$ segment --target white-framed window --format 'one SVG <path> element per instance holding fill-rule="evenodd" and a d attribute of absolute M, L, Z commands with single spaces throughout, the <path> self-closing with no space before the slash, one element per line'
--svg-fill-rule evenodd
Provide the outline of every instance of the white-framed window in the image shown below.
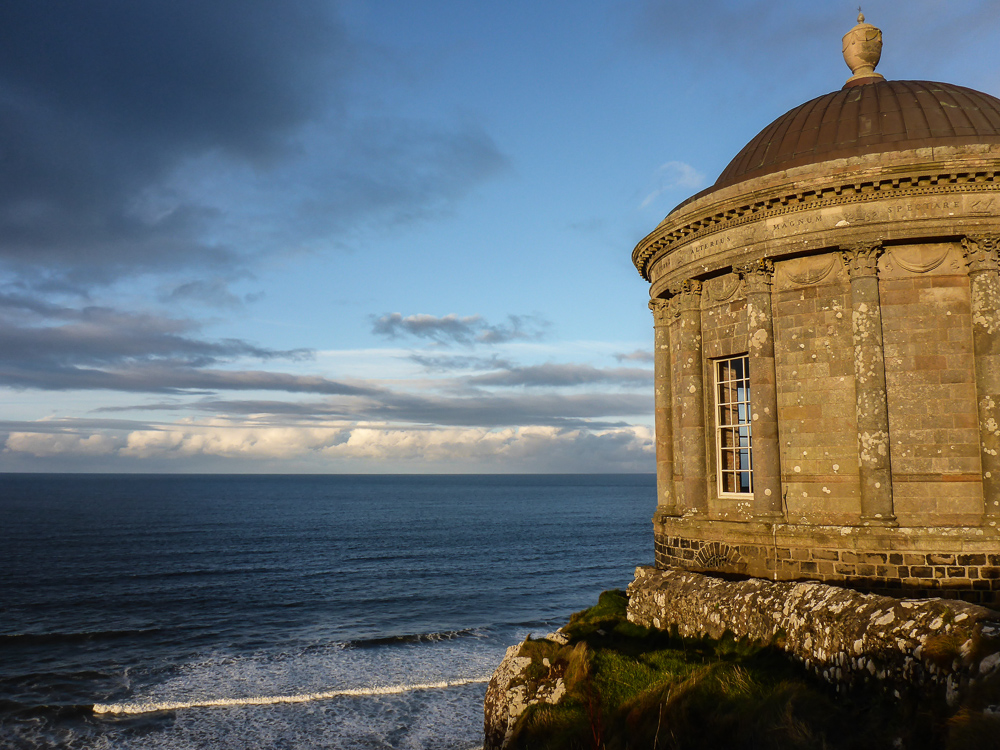
<path fill-rule="evenodd" d="M 715 361 L 715 371 L 717 458 L 719 491 L 720 495 L 753 495 L 749 358 L 747 354 Z"/>

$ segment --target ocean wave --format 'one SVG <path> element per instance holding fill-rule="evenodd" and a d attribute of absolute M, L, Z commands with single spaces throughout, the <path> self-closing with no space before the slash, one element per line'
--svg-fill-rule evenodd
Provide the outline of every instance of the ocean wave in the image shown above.
<path fill-rule="evenodd" d="M 366 648 L 398 644 L 437 642 L 464 637 L 481 637 L 485 634 L 483 628 L 466 628 L 462 629 L 427 633 L 408 634 L 342 641 L 340 645 L 344 648 Z"/>
<path fill-rule="evenodd" d="M 357 697 L 393 695 L 425 690 L 435 690 L 474 684 L 481 684 L 489 681 L 490 677 L 476 677 L 462 679 L 423 683 L 359 688 L 349 688 L 290 695 L 239 697 L 170 702 L 93 704 L 93 714 L 139 714 L 197 708 L 224 707 L 302 703 L 325 700 L 341 697 Z"/>
<path fill-rule="evenodd" d="M 73 643 L 98 640 L 104 640 L 141 635 L 148 635 L 162 632 L 162 628 L 146 628 L 144 629 L 135 629 L 100 631 L 61 632 L 41 633 L 20 633 L 0 635 L 0 645 L 40 645 L 58 643 Z"/>

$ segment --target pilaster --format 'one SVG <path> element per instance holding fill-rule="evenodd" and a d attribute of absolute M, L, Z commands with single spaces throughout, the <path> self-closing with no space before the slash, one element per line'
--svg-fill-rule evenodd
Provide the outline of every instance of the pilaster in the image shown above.
<path fill-rule="evenodd" d="M 679 424 L 682 477 L 681 482 L 683 494 L 677 499 L 685 514 L 707 512 L 706 472 L 701 304 L 702 282 L 691 279 L 671 289 L 678 318 L 674 328 L 673 351 L 676 356 L 677 389 L 676 400 L 679 406 Z"/>
<path fill-rule="evenodd" d="M 881 312 L 878 277 L 878 259 L 884 250 L 881 240 L 853 245 L 843 249 L 841 254 L 849 275 L 851 288 L 855 383 L 861 503 L 861 524 L 869 526 L 895 526 L 891 476 L 890 445 Z"/>
<path fill-rule="evenodd" d="M 1000 520 L 1000 263 L 998 257 L 1000 235 L 974 236 L 963 239 L 962 243 L 969 270 L 970 281 L 974 352 L 984 504 L 984 522 L 996 526 Z"/>
<path fill-rule="evenodd" d="M 780 448 L 777 413 L 777 396 L 771 291 L 773 273 L 773 262 L 764 259 L 734 267 L 734 271 L 744 279 L 747 298 L 746 314 L 748 325 L 752 449 L 753 505 L 754 514 L 760 521 L 771 521 L 784 519 L 781 492 Z"/>
<path fill-rule="evenodd" d="M 671 381 L 672 364 L 670 338 L 670 325 L 674 317 L 674 306 L 667 300 L 658 298 L 650 301 L 649 306 L 654 316 L 654 360 L 655 432 L 657 487 L 657 499 L 656 518 L 675 516 L 679 514 L 674 486 L 674 462 L 673 405 Z"/>

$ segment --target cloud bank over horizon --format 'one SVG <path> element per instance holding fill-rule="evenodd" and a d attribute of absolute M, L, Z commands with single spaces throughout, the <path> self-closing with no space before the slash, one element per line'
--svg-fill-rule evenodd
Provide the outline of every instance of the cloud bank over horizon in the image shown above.
<path fill-rule="evenodd" d="M 275 370 L 281 364 L 314 365 L 317 353 L 310 350 L 270 350 L 239 340 L 203 340 L 194 321 L 123 314 L 99 307 L 74 308 L 45 305 L 11 295 L 0 299 L 0 384 L 17 390 L 101 391 L 130 396 L 168 396 L 170 400 L 129 401 L 89 408 L 91 414 L 146 414 L 143 419 L 58 418 L 0 423 L 1 457 L 26 459 L 29 466 L 46 459 L 87 460 L 125 470 L 152 463 L 163 466 L 199 459 L 228 460 L 232 470 L 253 471 L 289 460 L 300 470 L 356 470 L 385 462 L 401 470 L 582 471 L 638 471 L 648 463 L 652 444 L 648 427 L 629 423 L 649 414 L 652 371 L 644 368 L 549 362 L 535 365 L 517 365 L 518 347 L 536 347 L 545 323 L 531 316 L 509 315 L 505 325 L 490 325 L 481 315 L 372 315 L 376 332 L 388 338 L 410 338 L 423 348 L 394 350 L 394 359 L 419 365 L 406 377 L 337 379 Z M 477 354 L 447 354 L 440 347 L 454 345 Z M 269 364 L 270 370 L 243 368 L 251 360 Z M 232 392 L 250 392 L 250 398 L 219 397 Z"/>
<path fill-rule="evenodd" d="M 753 134 L 787 109 L 843 85 L 840 39 L 857 15 L 849 2 L 782 8 L 756 0 L 718 0 L 686 5 L 657 0 L 628 4 L 589 0 L 576 4 L 571 23 L 562 8 L 546 4 L 320 0 L 33 1 L 0 9 L 0 471 L 539 472 L 653 471 L 652 321 L 645 304 L 648 288 L 630 264 L 629 251 L 678 203 L 706 186 Z M 904 4 L 873 0 L 865 14 L 885 31 L 882 69 L 892 76 L 949 80 L 998 95 L 1000 79 L 983 61 L 1000 21 L 988 0 L 943 9 L 933 0 Z M 776 84 L 769 72 L 790 66 L 799 73 Z M 924 55 L 930 41 L 949 54 Z M 934 12 L 934 29 L 919 20 Z"/>

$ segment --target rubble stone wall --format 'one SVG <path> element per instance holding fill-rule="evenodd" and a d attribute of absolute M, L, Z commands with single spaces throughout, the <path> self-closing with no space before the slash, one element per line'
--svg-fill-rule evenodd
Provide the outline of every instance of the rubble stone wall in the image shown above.
<path fill-rule="evenodd" d="M 758 579 L 729 581 L 684 571 L 639 567 L 629 589 L 628 619 L 636 624 L 661 629 L 676 629 L 682 636 L 719 638 L 727 632 L 756 642 L 777 644 L 811 671 L 835 685 L 849 685 L 857 681 L 880 680 L 897 690 L 908 686 L 937 687 L 953 701 L 970 683 L 1000 667 L 1000 612 L 960 601 L 936 599 L 909 600 L 862 593 L 819 583 L 776 582 Z"/>

